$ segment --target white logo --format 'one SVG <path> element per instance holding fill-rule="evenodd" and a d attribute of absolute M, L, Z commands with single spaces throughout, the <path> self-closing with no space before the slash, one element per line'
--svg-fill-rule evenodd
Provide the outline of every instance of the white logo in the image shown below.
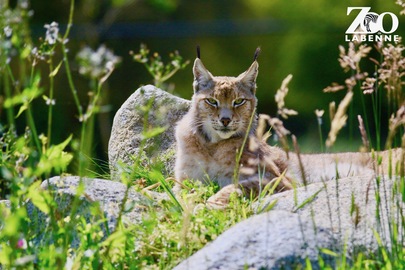
<path fill-rule="evenodd" d="M 371 7 L 348 7 L 347 12 L 347 16 L 354 10 L 360 10 L 358 14 L 349 27 L 346 32 L 346 34 L 374 34 L 378 32 L 385 34 L 390 34 L 396 31 L 399 25 L 399 21 L 397 16 L 390 12 L 386 12 L 379 14 L 374 12 L 370 12 Z M 392 24 L 390 29 L 385 29 L 383 24 L 385 16 L 391 16 Z"/>

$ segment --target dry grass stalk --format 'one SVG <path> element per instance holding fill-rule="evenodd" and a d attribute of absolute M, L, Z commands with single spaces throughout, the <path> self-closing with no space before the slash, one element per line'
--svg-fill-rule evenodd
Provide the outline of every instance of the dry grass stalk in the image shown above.
<path fill-rule="evenodd" d="M 270 118 L 269 123 L 275 131 L 278 137 L 282 147 L 285 152 L 286 152 L 287 156 L 288 158 L 289 156 L 289 146 L 287 136 L 288 135 L 290 134 L 290 131 L 285 128 L 282 121 L 280 119 L 276 118 Z"/>
<path fill-rule="evenodd" d="M 373 48 L 366 46 L 368 45 L 360 45 L 357 50 L 355 45 L 352 41 L 351 43 L 350 41 L 349 46 L 347 53 L 345 48 L 341 45 L 339 45 L 339 52 L 340 50 L 339 58 L 339 62 L 344 71 L 347 72 L 350 70 L 353 70 L 360 71 L 359 64 L 362 58 L 366 57 L 371 50 Z"/>
<path fill-rule="evenodd" d="M 288 155 L 288 151 L 289 149 L 287 136 L 290 134 L 290 131 L 285 128 L 282 121 L 278 118 L 274 117 L 274 118 L 264 114 L 260 114 L 259 117 L 259 122 L 258 126 L 256 130 L 256 134 L 257 138 L 263 141 L 266 141 L 271 135 L 270 131 L 266 131 L 268 125 L 270 126 L 272 130 L 276 133 L 277 138 L 276 140 L 280 141 L 281 145 Z M 253 142 L 253 148 L 255 144 Z"/>
<path fill-rule="evenodd" d="M 402 92 L 402 84 L 403 86 L 402 78 L 405 74 L 405 59 L 402 54 L 405 48 L 402 44 L 388 44 L 385 46 L 379 47 L 380 52 L 383 57 L 383 61 L 380 65 L 380 67 L 378 70 L 380 82 L 381 81 L 385 83 L 384 87 L 388 92 L 389 102 L 396 101 L 398 106 L 403 101 Z"/>
<path fill-rule="evenodd" d="M 299 165 L 302 179 L 305 187 L 307 186 L 306 174 L 305 173 L 304 167 L 302 162 L 300 149 L 295 135 L 292 135 L 292 139 L 295 151 L 295 152 L 297 155 Z"/>
<path fill-rule="evenodd" d="M 389 123 L 389 131 L 385 147 L 386 149 L 390 149 L 392 145 L 393 140 L 399 127 L 404 126 L 405 126 L 405 103 L 403 103 L 397 111 L 396 114 L 391 116 Z"/>
<path fill-rule="evenodd" d="M 350 77 L 345 80 L 345 86 L 339 84 L 335 82 L 333 83 L 329 86 L 323 89 L 323 92 L 326 93 L 332 93 L 340 91 L 344 89 L 347 89 L 347 91 L 352 91 L 355 86 L 357 85 L 357 81 L 363 80 L 369 75 L 365 72 L 359 72 L 358 70 L 358 73 Z"/>
<path fill-rule="evenodd" d="M 329 105 L 329 112 L 330 122 L 332 122 L 335 116 L 336 112 L 336 102 L 332 101 L 334 102 L 330 102 Z"/>
<path fill-rule="evenodd" d="M 401 178 L 404 178 L 405 174 L 405 163 L 405 135 L 404 133 L 401 139 L 401 151 L 400 168 L 400 174 Z"/>
<path fill-rule="evenodd" d="M 405 15 L 405 2 L 402 0 L 396 0 L 398 1 L 394 2 L 402 7 L 402 10 L 400 11 L 400 15 Z"/>
<path fill-rule="evenodd" d="M 267 140 L 271 135 L 270 129 L 269 131 L 268 128 L 268 124 L 270 120 L 270 116 L 269 116 L 265 114 L 259 114 L 258 127 L 257 125 L 256 132 L 256 136 L 259 140 L 263 141 L 267 141 Z"/>
<path fill-rule="evenodd" d="M 368 152 L 370 149 L 369 142 L 367 134 L 362 117 L 359 114 L 358 116 L 359 128 L 361 135 L 363 146 L 361 148 L 361 152 Z"/>
<path fill-rule="evenodd" d="M 376 86 L 376 78 L 372 78 L 368 77 L 362 82 L 361 90 L 363 90 L 363 94 L 370 94 L 374 93 Z"/>
<path fill-rule="evenodd" d="M 329 86 L 323 89 L 323 92 L 328 93 L 338 92 L 339 91 L 345 89 L 345 87 L 341 85 L 339 85 L 339 84 L 335 82 L 330 85 L 332 86 Z"/>
<path fill-rule="evenodd" d="M 289 89 L 288 90 L 288 85 L 291 80 L 293 76 L 290 73 L 283 81 L 281 86 L 277 91 L 275 96 L 275 100 L 277 104 L 278 110 L 277 114 L 286 119 L 288 118 L 288 116 L 296 115 L 298 114 L 295 110 L 289 109 L 285 107 L 285 97 L 287 96 Z"/>
<path fill-rule="evenodd" d="M 331 129 L 328 135 L 328 137 L 326 141 L 326 145 L 328 148 L 332 146 L 335 142 L 337 137 L 337 135 L 342 128 L 346 123 L 346 121 L 348 117 L 346 114 L 347 109 L 353 97 L 353 92 L 349 91 L 339 105 L 335 115 L 334 116 L 331 125 Z"/>

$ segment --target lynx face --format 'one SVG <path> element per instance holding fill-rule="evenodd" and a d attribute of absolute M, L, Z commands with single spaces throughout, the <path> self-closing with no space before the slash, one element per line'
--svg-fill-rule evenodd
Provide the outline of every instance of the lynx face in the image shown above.
<path fill-rule="evenodd" d="M 237 77 L 215 77 L 205 68 L 200 59 L 196 58 L 193 70 L 195 79 L 193 84 L 194 88 L 193 105 L 196 115 L 195 119 L 198 119 L 195 126 L 209 142 L 216 142 L 233 137 L 244 136 L 247 130 L 251 116 L 256 106 L 257 101 L 255 96 L 256 84 L 255 83 L 258 71 L 258 63 L 255 61 L 248 70 Z"/>

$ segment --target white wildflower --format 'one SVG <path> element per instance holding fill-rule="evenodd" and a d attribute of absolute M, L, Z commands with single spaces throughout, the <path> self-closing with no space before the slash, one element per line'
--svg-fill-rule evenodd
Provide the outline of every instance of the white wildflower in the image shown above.
<path fill-rule="evenodd" d="M 7 38 L 9 38 L 13 35 L 12 34 L 13 31 L 11 27 L 7 25 L 3 30 L 5 35 L 6 35 Z"/>
<path fill-rule="evenodd" d="M 83 256 L 84 254 L 84 257 L 90 258 L 95 253 L 92 249 L 88 249 L 84 252 Z"/>
<path fill-rule="evenodd" d="M 18 0 L 20 7 L 20 8 L 24 9 L 28 9 L 29 5 L 29 1 L 27 0 L 20 0 L 19 2 Z"/>
<path fill-rule="evenodd" d="M 59 31 L 59 27 L 58 23 L 54 22 L 50 23 L 52 24 L 46 24 L 45 23 L 44 28 L 48 29 L 46 31 L 45 41 L 49 44 L 51 45 L 55 44 L 58 38 Z"/>
<path fill-rule="evenodd" d="M 322 125 L 323 123 L 322 118 L 324 114 L 324 110 L 320 110 L 316 109 L 315 111 L 315 115 L 316 115 L 318 121 L 318 125 Z"/>
<path fill-rule="evenodd" d="M 90 48 L 86 46 L 78 53 L 76 57 L 80 65 L 79 69 L 79 73 L 94 79 L 99 79 L 104 78 L 107 74 L 107 78 L 114 69 L 117 64 L 121 61 L 120 57 L 114 55 L 112 51 L 108 49 L 105 45 L 101 45 L 95 52 Z"/>

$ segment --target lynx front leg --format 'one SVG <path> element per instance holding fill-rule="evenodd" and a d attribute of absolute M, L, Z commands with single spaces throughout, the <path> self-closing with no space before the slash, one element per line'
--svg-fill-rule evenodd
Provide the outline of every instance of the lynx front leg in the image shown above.
<path fill-rule="evenodd" d="M 279 178 L 274 178 L 271 180 L 264 179 L 260 180 L 259 179 L 251 180 L 240 181 L 237 185 L 233 184 L 228 185 L 223 188 L 207 200 L 207 204 L 211 207 L 216 208 L 224 208 L 229 204 L 232 193 L 239 197 L 243 195 L 244 196 L 251 199 L 257 198 L 264 189 L 266 185 L 276 184 Z M 292 189 L 291 183 L 287 178 L 282 178 L 280 182 L 275 189 L 276 192 L 279 192 Z"/>

